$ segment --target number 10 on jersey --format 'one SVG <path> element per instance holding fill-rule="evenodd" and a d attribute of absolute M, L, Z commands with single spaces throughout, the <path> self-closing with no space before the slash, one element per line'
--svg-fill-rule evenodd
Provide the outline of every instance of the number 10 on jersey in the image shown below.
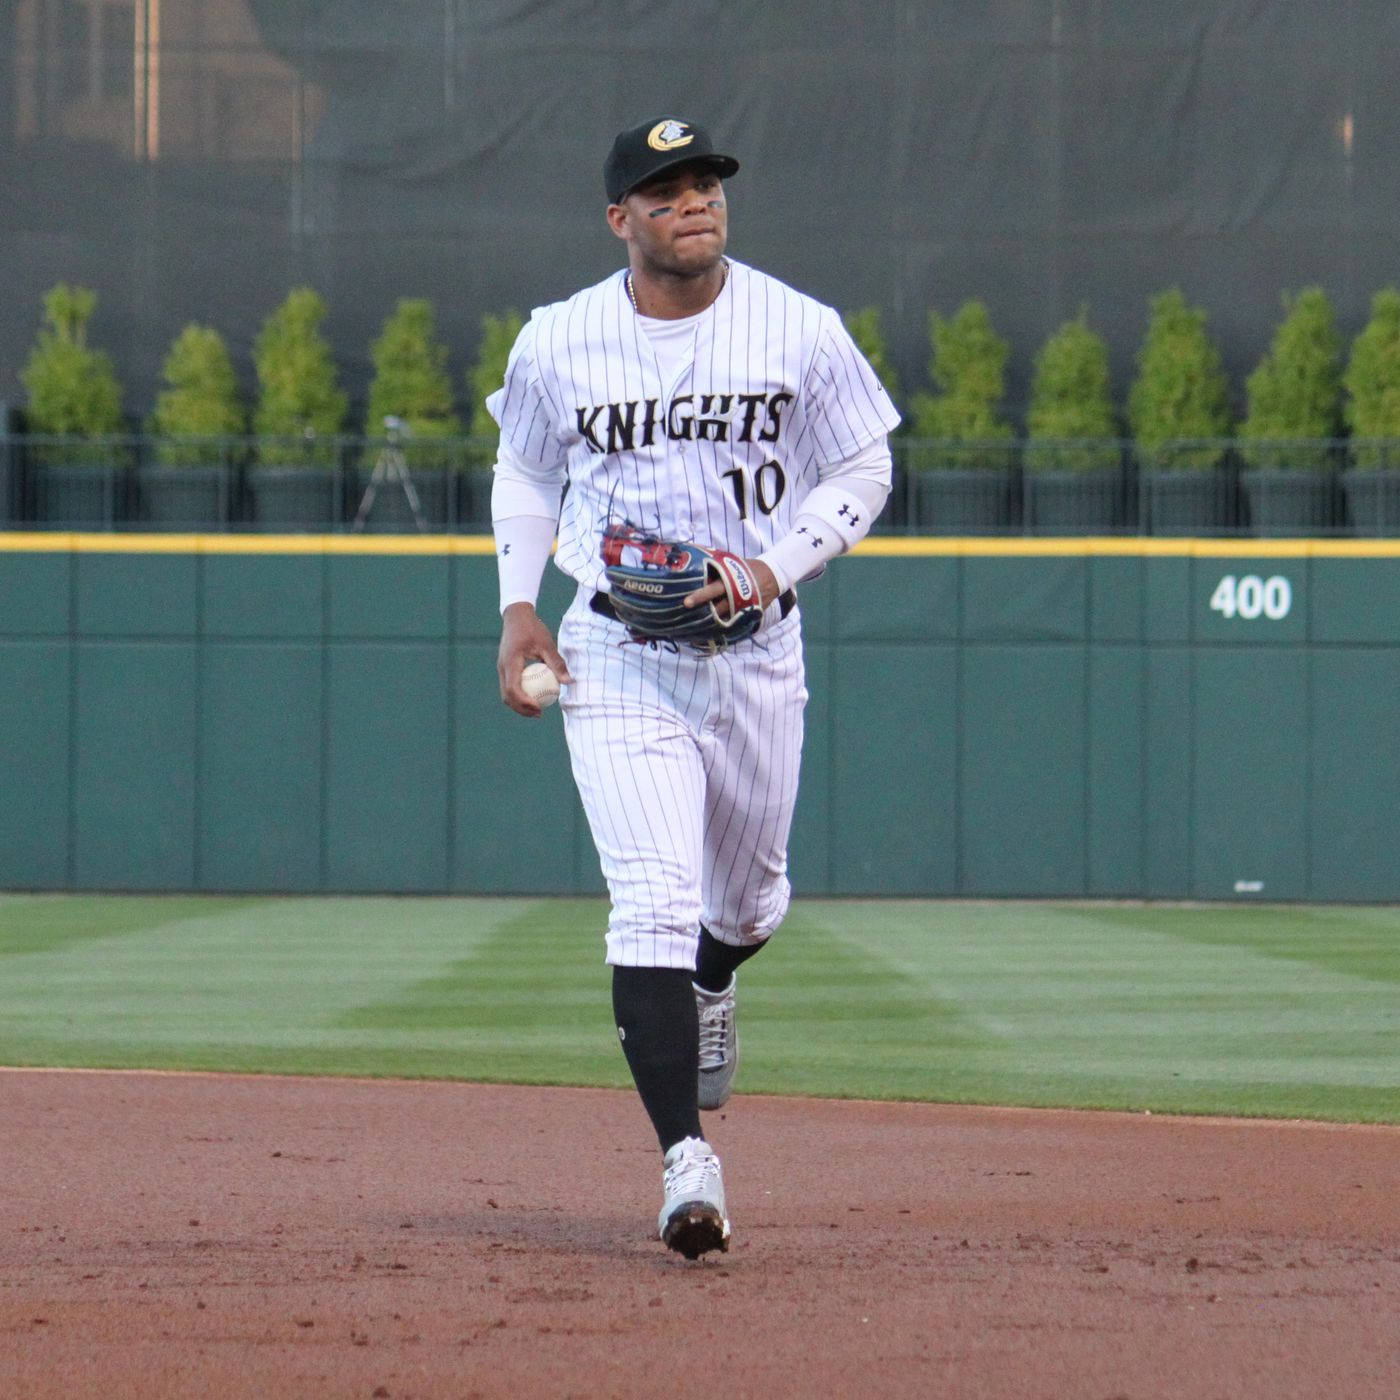
<path fill-rule="evenodd" d="M 763 515 L 772 515 L 782 500 L 787 488 L 786 476 L 778 461 L 766 461 L 750 475 L 743 466 L 736 465 L 723 473 L 722 477 L 730 482 L 740 519 L 745 520 L 750 517 L 750 501 Z"/>

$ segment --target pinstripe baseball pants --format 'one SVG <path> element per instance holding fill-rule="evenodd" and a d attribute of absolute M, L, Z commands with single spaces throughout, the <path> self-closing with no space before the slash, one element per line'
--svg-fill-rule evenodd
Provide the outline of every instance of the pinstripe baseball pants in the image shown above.
<path fill-rule="evenodd" d="M 779 620 L 775 606 L 758 636 L 714 657 L 631 643 L 622 625 L 591 611 L 583 589 L 560 622 L 558 645 L 575 679 L 561 699 L 572 768 L 611 896 L 606 962 L 612 965 L 693 969 L 701 922 L 722 942 L 745 944 L 766 940 L 788 909 L 787 847 L 797 790 L 806 692 L 799 611 Z"/>

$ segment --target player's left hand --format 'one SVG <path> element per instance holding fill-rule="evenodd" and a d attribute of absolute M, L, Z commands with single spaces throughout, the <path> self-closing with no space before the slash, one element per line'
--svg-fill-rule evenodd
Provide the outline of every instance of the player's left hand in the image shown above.
<path fill-rule="evenodd" d="M 771 569 L 731 552 L 691 542 L 669 541 L 644 531 L 626 521 L 614 521 L 604 529 L 600 551 L 613 613 L 635 643 L 684 646 L 708 657 L 753 636 L 762 624 L 764 607 L 778 593 Z"/>
<path fill-rule="evenodd" d="M 761 605 L 764 609 L 779 596 L 780 590 L 776 579 L 769 567 L 756 557 L 745 560 L 758 583 Z M 728 616 L 728 602 L 725 596 L 726 591 L 723 582 L 715 582 L 686 596 L 683 601 L 686 608 L 694 608 L 708 602 L 715 602 L 719 616 Z"/>

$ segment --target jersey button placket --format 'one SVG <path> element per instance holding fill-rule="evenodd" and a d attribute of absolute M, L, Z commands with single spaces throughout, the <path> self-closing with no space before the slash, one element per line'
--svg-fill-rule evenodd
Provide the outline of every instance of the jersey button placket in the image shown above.
<path fill-rule="evenodd" d="M 678 538 L 691 541 L 694 537 L 694 525 L 684 504 L 690 500 L 690 481 L 695 455 L 692 443 L 682 438 L 674 443 L 670 475 L 673 507 L 677 510 L 676 522 Z M 682 367 L 670 387 L 668 398 L 668 404 L 689 385 L 693 388 L 694 350 L 692 345 L 691 360 Z"/>

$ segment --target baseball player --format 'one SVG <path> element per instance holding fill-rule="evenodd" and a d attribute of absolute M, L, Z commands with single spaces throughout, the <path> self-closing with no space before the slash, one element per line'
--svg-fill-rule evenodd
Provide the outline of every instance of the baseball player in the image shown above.
<path fill-rule="evenodd" d="M 736 971 L 776 930 L 788 909 L 787 846 L 798 783 L 806 693 L 796 586 L 863 538 L 890 492 L 889 435 L 899 416 L 835 311 L 727 255 L 726 180 L 740 169 L 695 123 L 666 115 L 619 133 L 604 166 L 608 227 L 626 245 L 627 267 L 564 301 L 536 310 L 515 343 L 502 387 L 487 402 L 501 430 L 492 501 L 503 625 L 498 660 L 502 701 L 524 717 L 541 713 L 520 682 L 525 664 L 539 658 L 557 675 L 572 769 L 611 894 L 606 944 L 615 1019 L 624 1054 L 663 1153 L 660 1239 L 689 1259 L 729 1245 L 730 1230 L 719 1159 L 703 1133 L 699 1114 L 728 1100 L 737 1062 Z M 534 607 L 556 533 L 555 563 L 578 585 L 555 638 Z"/>

